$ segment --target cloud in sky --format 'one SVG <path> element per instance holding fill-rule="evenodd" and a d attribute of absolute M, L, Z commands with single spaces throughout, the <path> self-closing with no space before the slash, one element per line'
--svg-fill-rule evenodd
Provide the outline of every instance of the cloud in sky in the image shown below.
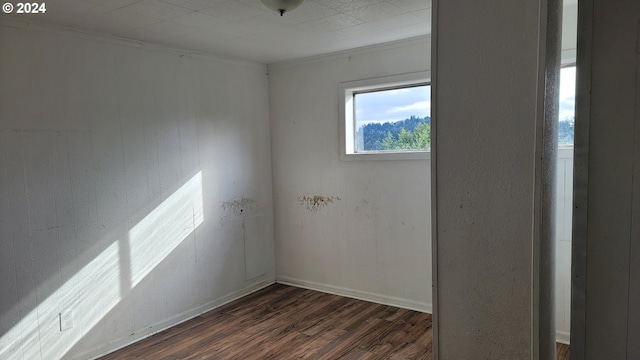
<path fill-rule="evenodd" d="M 568 67 L 562 69 L 560 74 L 559 109 L 560 110 L 559 117 L 559 121 L 568 118 L 573 118 L 575 113 L 575 95 L 576 73 L 576 67 Z"/>
<path fill-rule="evenodd" d="M 430 115 L 430 86 L 420 86 L 415 87 L 356 94 L 355 101 L 357 127 L 370 123 L 377 123 L 392 122 L 404 120 L 412 116 L 423 117 Z"/>
<path fill-rule="evenodd" d="M 388 110 L 388 113 L 396 113 L 410 111 L 416 111 L 420 112 L 429 111 L 430 109 L 430 103 L 429 99 L 424 101 L 420 101 L 406 106 L 395 107 L 391 109 Z"/>

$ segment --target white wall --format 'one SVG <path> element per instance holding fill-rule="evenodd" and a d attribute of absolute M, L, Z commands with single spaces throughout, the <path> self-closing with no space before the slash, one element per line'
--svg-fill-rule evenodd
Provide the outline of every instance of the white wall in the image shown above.
<path fill-rule="evenodd" d="M 273 282 L 274 278 L 270 147 L 266 66 L 216 59 L 73 33 L 7 22 L 0 24 L 0 248 L 0 359 L 27 359 L 87 358 L 108 351 Z M 73 329 L 59 331 L 58 312 L 73 311 Z"/>
<path fill-rule="evenodd" d="M 430 69 L 429 43 L 425 39 L 269 66 L 274 192 L 277 218 L 272 224 L 271 185 L 266 70 L 262 65 L 216 59 L 56 30 L 5 22 L 0 23 L 0 267 L 0 357 L 33 358 L 79 358 L 105 352 L 273 281 L 273 224 L 277 235 L 277 274 L 280 281 L 426 311 L 431 311 L 430 161 L 338 161 L 338 82 Z M 332 204 L 311 212 L 298 198 L 315 195 L 334 197 Z M 74 308 L 74 329 L 59 332 L 58 312 Z M 568 298 L 564 297 L 567 307 L 559 310 L 558 318 L 568 319 Z M 268 273 L 246 282 L 247 278 L 266 269 Z"/>
<path fill-rule="evenodd" d="M 558 150 L 557 172 L 556 232 L 555 306 L 557 337 L 558 342 L 569 343 L 570 337 L 571 291 L 571 250 L 573 195 L 573 149 L 562 149 Z"/>
<path fill-rule="evenodd" d="M 277 279 L 280 281 L 431 312 L 430 175 L 430 161 L 339 161 L 338 130 L 338 82 L 403 73 L 428 69 L 430 48 L 428 41 L 421 43 L 412 42 L 389 49 L 372 48 L 302 61 L 271 65 L 269 70 L 273 157 Z M 569 342 L 571 227 L 573 150 L 560 150 L 558 162 L 556 297 L 556 323 L 559 341 Z M 341 198 L 316 211 L 309 211 L 297 198 L 306 195 L 334 196 Z"/>
<path fill-rule="evenodd" d="M 430 194 L 429 162 L 424 160 L 394 161 L 339 161 L 338 86 L 340 82 L 428 70 L 430 62 L 429 39 L 423 38 L 385 47 L 371 48 L 303 61 L 269 65 L 269 80 L 273 167 L 276 252 L 276 277 L 279 281 L 431 312 Z M 310 210 L 298 200 L 303 196 L 333 197 L 334 201 L 316 210 Z"/>
<path fill-rule="evenodd" d="M 554 32 L 560 19 L 554 17 L 557 1 L 515 1 L 486 4 L 461 0 L 435 0 L 434 5 L 434 75 L 436 79 L 433 95 L 434 122 L 432 132 L 434 199 L 434 273 L 435 288 L 434 359 L 548 359 L 555 358 L 553 302 L 552 276 L 554 215 L 554 177 L 556 161 L 556 143 L 544 141 L 555 134 L 546 123 L 558 119 L 546 116 L 548 111 L 557 111 L 557 82 L 561 46 Z M 461 43 L 467 55 L 460 56 Z"/>

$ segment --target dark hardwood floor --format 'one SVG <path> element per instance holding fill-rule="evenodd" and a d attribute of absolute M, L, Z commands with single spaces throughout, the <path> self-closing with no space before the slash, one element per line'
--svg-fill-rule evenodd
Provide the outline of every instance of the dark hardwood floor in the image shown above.
<path fill-rule="evenodd" d="M 279 284 L 275 284 L 266 288 L 101 358 L 103 360 L 130 359 L 165 359 L 169 360 L 186 359 L 325 359 L 329 360 L 342 359 L 431 359 L 432 340 L 431 315 L 427 314 Z M 558 346 L 559 360 L 568 360 L 568 346 Z"/>
<path fill-rule="evenodd" d="M 570 346 L 565 344 L 561 344 L 559 343 L 557 344 L 557 348 L 556 355 L 557 353 L 556 359 L 559 360 L 569 360 L 570 356 Z"/>

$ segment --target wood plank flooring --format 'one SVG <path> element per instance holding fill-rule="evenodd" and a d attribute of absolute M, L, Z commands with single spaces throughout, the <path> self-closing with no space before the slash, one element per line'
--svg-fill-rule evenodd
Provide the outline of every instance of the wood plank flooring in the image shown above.
<path fill-rule="evenodd" d="M 570 346 L 565 344 L 561 344 L 559 343 L 557 344 L 557 348 L 556 355 L 557 353 L 556 359 L 559 360 L 569 360 L 570 358 Z"/>
<path fill-rule="evenodd" d="M 279 284 L 275 284 L 266 288 L 101 358 L 105 360 L 136 359 L 218 359 L 222 360 L 233 359 L 302 359 L 351 360 L 390 359 L 394 360 L 431 359 L 432 343 L 431 314 L 422 313 Z M 559 346 L 558 353 L 564 352 L 560 360 L 568 360 L 568 348 L 565 344 L 566 350 Z"/>

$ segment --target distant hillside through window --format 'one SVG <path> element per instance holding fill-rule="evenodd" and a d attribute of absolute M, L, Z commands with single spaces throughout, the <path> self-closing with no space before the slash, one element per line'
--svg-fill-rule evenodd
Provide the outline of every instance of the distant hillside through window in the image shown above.
<path fill-rule="evenodd" d="M 370 123 L 360 127 L 356 133 L 356 138 L 363 141 L 364 151 L 416 150 L 429 150 L 430 146 L 430 117 L 420 117 L 412 116 L 409 118 L 401 121 L 380 123 Z"/>

